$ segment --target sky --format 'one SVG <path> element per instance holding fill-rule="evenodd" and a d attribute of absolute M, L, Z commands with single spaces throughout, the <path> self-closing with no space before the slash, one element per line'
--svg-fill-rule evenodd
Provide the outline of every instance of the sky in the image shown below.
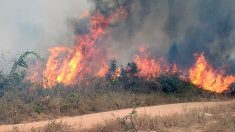
<path fill-rule="evenodd" d="M 3 55 L 7 58 L 13 58 L 17 55 L 25 51 L 31 50 L 38 51 L 45 50 L 49 47 L 56 44 L 61 42 L 62 38 L 66 38 L 70 32 L 68 30 L 68 23 L 69 19 L 77 18 L 80 17 L 83 12 L 89 10 L 90 4 L 85 0 L 0 0 L 0 55 L 3 56 Z"/>

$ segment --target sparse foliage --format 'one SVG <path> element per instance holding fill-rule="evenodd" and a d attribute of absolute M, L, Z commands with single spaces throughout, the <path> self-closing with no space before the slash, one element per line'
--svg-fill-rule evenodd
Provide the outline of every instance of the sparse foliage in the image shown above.
<path fill-rule="evenodd" d="M 22 53 L 19 58 L 15 61 L 8 76 L 8 83 L 11 84 L 19 84 L 25 77 L 26 71 L 22 70 L 24 71 L 20 71 L 19 68 L 26 68 L 27 70 L 28 66 L 26 60 L 26 58 L 30 55 L 32 55 L 41 60 L 43 59 L 36 53 L 32 51 L 27 51 L 23 53 Z"/>
<path fill-rule="evenodd" d="M 16 71 L 19 67 L 28 68 L 27 62 L 26 61 L 26 57 L 30 56 L 28 55 L 33 55 L 39 59 L 42 60 L 42 58 L 36 53 L 32 51 L 27 51 L 23 53 L 22 53 L 18 59 L 16 60 L 11 69 L 10 74 L 11 75 L 15 73 L 16 73 Z"/>
<path fill-rule="evenodd" d="M 134 107 L 132 111 L 132 112 L 125 116 L 121 118 L 120 117 L 116 117 L 114 114 L 114 116 L 118 122 L 121 126 L 122 130 L 120 131 L 130 131 L 137 132 L 137 129 L 135 125 L 134 120 L 137 116 L 136 107 Z"/>

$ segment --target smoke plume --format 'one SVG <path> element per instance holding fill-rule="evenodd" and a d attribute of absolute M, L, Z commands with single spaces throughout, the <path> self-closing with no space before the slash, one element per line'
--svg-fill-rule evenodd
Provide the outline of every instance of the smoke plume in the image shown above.
<path fill-rule="evenodd" d="M 69 1 L 55 0 L 49 2 L 44 0 L 37 1 L 36 3 L 26 0 L 19 2 L 14 2 L 11 0 L 4 2 L 0 5 L 2 10 L 0 19 L 2 19 L 1 23 L 2 27 L 0 33 L 1 46 L 4 51 L 13 51 L 14 54 L 22 52 L 26 50 L 34 50 L 39 51 L 44 54 L 47 48 L 56 44 L 73 44 L 73 36 L 89 33 L 89 17 L 84 17 L 83 12 L 90 9 L 90 14 L 98 11 L 103 15 L 107 17 L 117 8 L 121 6 L 125 9 L 128 15 L 127 19 L 110 24 L 108 28 L 111 30 L 109 36 L 103 36 L 108 38 L 109 44 L 101 46 L 107 55 L 112 54 L 112 57 L 116 58 L 119 63 L 124 65 L 133 59 L 133 55 L 137 52 L 139 47 L 144 47 L 148 48 L 151 55 L 158 57 L 164 57 L 168 59 L 169 63 L 177 63 L 182 68 L 188 68 L 194 63 L 194 54 L 204 52 L 208 60 L 216 67 L 230 68 L 230 73 L 235 71 L 234 37 L 234 24 L 235 13 L 234 8 L 235 2 L 232 0 L 221 1 L 221 0 L 135 0 L 97 0 L 79 1 L 73 0 Z M 99 40 L 98 45 L 102 45 L 102 40 L 106 42 L 106 38 Z M 25 9 L 25 3 L 29 8 Z M 11 8 L 10 13 L 8 8 Z"/>
<path fill-rule="evenodd" d="M 235 13 L 233 7 L 235 2 L 231 0 L 224 1 L 216 0 L 158 0 L 118 0 L 114 1 L 102 0 L 92 0 L 93 7 L 91 13 L 97 11 L 101 12 L 104 16 L 108 16 L 110 12 L 121 5 L 128 11 L 128 18 L 125 20 L 113 25 L 109 25 L 112 31 L 110 45 L 106 48 L 118 56 L 118 61 L 123 64 L 131 60 L 133 56 L 141 45 L 150 49 L 151 54 L 158 57 L 163 56 L 168 59 L 169 63 L 176 63 L 183 68 L 187 68 L 193 64 L 194 60 L 194 54 L 204 52 L 210 63 L 217 67 L 230 67 L 230 71 L 234 71 L 234 55 L 232 55 L 235 46 L 234 41 L 234 21 Z M 87 20 L 83 19 L 74 24 L 75 33 L 77 34 L 87 32 L 84 27 L 86 27 Z"/>

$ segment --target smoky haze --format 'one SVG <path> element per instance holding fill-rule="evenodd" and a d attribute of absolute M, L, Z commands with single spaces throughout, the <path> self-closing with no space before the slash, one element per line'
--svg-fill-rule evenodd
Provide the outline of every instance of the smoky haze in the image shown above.
<path fill-rule="evenodd" d="M 1 61 L 1 66 L 4 70 L 8 70 L 11 66 L 13 61 L 20 54 L 25 51 L 33 50 L 43 55 L 48 53 L 47 49 L 51 46 L 58 44 L 65 43 L 70 39 L 69 37 L 71 33 L 67 25 L 68 19 L 81 17 L 82 12 L 90 9 L 90 5 L 87 1 L 83 0 L 68 0 L 70 1 L 62 0 L 22 0 L 18 1 L 14 0 L 0 0 L 0 45 L 1 49 L 0 51 Z"/>
<path fill-rule="evenodd" d="M 187 68 L 193 64 L 194 60 L 194 54 L 204 52 L 210 63 L 217 67 L 223 67 L 227 64 L 230 64 L 230 72 L 235 71 L 235 55 L 234 51 L 235 43 L 234 24 L 235 13 L 234 8 L 235 4 L 235 0 L 144 0 L 72 0 L 68 1 L 62 0 L 52 0 L 49 2 L 46 0 L 40 0 L 34 1 L 28 0 L 24 0 L 17 2 L 11 0 L 0 3 L 0 28 L 1 26 L 0 34 L 1 46 L 3 51 L 14 56 L 18 53 L 28 50 L 35 50 L 41 54 L 48 53 L 47 48 L 57 44 L 72 44 L 74 39 L 70 36 L 89 32 L 88 18 L 81 18 L 84 10 L 90 10 L 90 12 L 98 11 L 107 17 L 111 11 L 121 5 L 127 9 L 128 15 L 127 19 L 114 25 L 110 26 L 112 32 L 110 45 L 106 47 L 108 51 L 115 55 L 118 62 L 123 65 L 132 60 L 133 56 L 137 51 L 139 47 L 143 46 L 149 49 L 151 55 L 158 57 L 164 56 L 171 63 L 176 63 L 183 68 Z"/>
<path fill-rule="evenodd" d="M 131 60 L 138 48 L 138 47 L 143 46 L 149 48 L 152 55 L 160 57 L 163 56 L 171 63 L 176 63 L 183 68 L 187 68 L 193 64 L 194 60 L 194 54 L 204 52 L 210 63 L 217 67 L 225 67 L 228 63 L 231 71 L 235 70 L 234 41 L 235 40 L 234 33 L 234 22 L 235 14 L 234 9 L 235 1 L 231 0 L 185 0 L 119 0 L 115 1 L 103 0 L 94 0 L 93 3 L 95 5 L 93 10 L 98 11 L 107 16 L 113 9 L 119 5 L 124 5 L 128 13 L 128 19 L 116 25 L 112 26 L 112 40 L 109 50 L 116 54 L 117 54 L 119 62 L 124 64 Z M 76 25 L 75 28 L 81 30 L 80 26 Z"/>

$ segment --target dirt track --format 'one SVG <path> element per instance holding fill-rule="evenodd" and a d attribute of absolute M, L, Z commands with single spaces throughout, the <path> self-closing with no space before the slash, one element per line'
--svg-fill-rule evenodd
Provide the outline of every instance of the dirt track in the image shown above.
<path fill-rule="evenodd" d="M 147 107 L 141 107 L 136 109 L 138 115 L 139 114 L 146 114 L 152 116 L 158 115 L 163 116 L 168 115 L 179 114 L 185 112 L 185 110 L 189 110 L 193 108 L 197 108 L 210 107 L 217 105 L 229 103 L 233 102 L 232 101 L 229 101 L 225 102 L 202 102 L 186 103 L 172 104 L 155 106 Z M 129 114 L 132 110 L 133 109 L 124 109 L 120 110 L 105 112 L 90 114 L 85 115 L 81 116 L 71 117 L 66 117 L 54 120 L 59 123 L 61 121 L 66 123 L 70 125 L 76 129 L 89 128 L 98 123 L 102 123 L 106 120 L 113 119 L 114 115 L 119 117 L 123 117 Z M 51 121 L 40 121 L 42 122 L 27 123 L 23 124 L 9 125 L 4 125 L 0 126 L 0 131 L 3 132 L 10 130 L 14 127 L 18 127 L 20 131 L 26 132 L 31 130 L 31 128 L 37 128 L 42 127 L 49 123 Z"/>

